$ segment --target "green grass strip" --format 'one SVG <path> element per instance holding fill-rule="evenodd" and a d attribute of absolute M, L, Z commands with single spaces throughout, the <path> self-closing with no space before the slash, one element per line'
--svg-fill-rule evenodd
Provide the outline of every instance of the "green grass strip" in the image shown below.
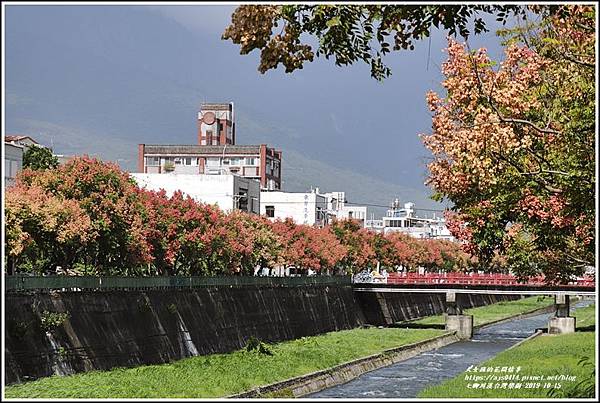
<path fill-rule="evenodd" d="M 492 381 L 493 384 L 505 382 L 521 383 L 521 388 L 476 389 L 472 388 L 474 383 L 490 383 L 465 379 L 467 375 L 490 375 L 487 373 L 463 372 L 458 376 L 439 385 L 427 388 L 420 393 L 419 397 L 436 398 L 548 398 L 550 389 L 555 389 L 555 383 L 559 383 L 561 388 L 556 388 L 557 397 L 593 397 L 584 395 L 581 387 L 576 386 L 580 381 L 590 378 L 593 386 L 593 372 L 595 365 L 595 331 L 581 331 L 572 334 L 556 335 L 546 335 L 527 341 L 513 349 L 505 351 L 487 361 L 476 366 L 481 367 L 522 367 L 518 373 L 519 377 L 528 376 L 552 376 L 556 375 L 575 376 L 576 380 L 530 381 Z M 595 323 L 595 306 L 590 306 L 574 310 L 572 315 L 576 317 L 578 329 L 588 328 Z M 582 357 L 589 357 L 589 367 L 577 363 Z M 540 383 L 539 387 L 525 388 L 527 383 Z M 550 383 L 552 387 L 544 388 L 545 383 Z M 471 383 L 471 388 L 466 386 Z"/>
<path fill-rule="evenodd" d="M 554 297 L 539 297 L 535 296 L 512 301 L 504 301 L 491 305 L 468 309 L 464 310 L 464 314 L 473 315 L 474 325 L 476 326 L 507 318 L 551 305 L 554 303 Z M 413 321 L 413 323 L 424 324 L 445 324 L 443 315 L 436 315 Z"/>
<path fill-rule="evenodd" d="M 5 396 L 9 398 L 183 398 L 222 397 L 264 385 L 335 366 L 353 360 L 381 352 L 388 349 L 417 342 L 443 334 L 442 330 L 427 329 L 369 328 L 346 330 L 269 345 L 273 356 L 242 350 L 231 353 L 192 357 L 167 364 L 144 366 L 133 368 L 120 368 L 108 371 L 95 371 L 62 377 L 54 376 L 18 385 L 6 386 Z"/>

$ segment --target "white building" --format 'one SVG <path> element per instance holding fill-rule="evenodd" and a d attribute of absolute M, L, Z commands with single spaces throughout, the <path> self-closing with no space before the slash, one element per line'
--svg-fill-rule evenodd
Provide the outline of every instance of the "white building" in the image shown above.
<path fill-rule="evenodd" d="M 367 206 L 361 206 L 347 205 L 346 203 L 345 192 L 329 192 L 322 194 L 328 198 L 328 211 L 329 215 L 338 219 L 353 219 L 359 221 L 363 228 L 365 225 L 367 214 Z"/>
<path fill-rule="evenodd" d="M 332 212 L 339 210 L 345 206 L 345 192 L 328 192 L 323 194 L 327 199 L 327 209 Z M 319 193 L 319 188 L 316 188 L 315 192 Z"/>
<path fill-rule="evenodd" d="M 46 147 L 42 145 L 29 136 L 23 135 L 4 135 L 4 148 L 5 152 L 4 163 L 4 170 L 5 186 L 10 186 L 14 183 L 16 175 L 23 167 L 23 157 L 29 147 L 36 146 L 44 148 Z"/>
<path fill-rule="evenodd" d="M 370 219 L 365 221 L 365 228 L 378 233 L 383 233 L 384 231 L 384 222 L 385 221 L 381 220 Z"/>
<path fill-rule="evenodd" d="M 13 185 L 15 180 L 16 174 L 22 169 L 23 161 L 23 155 L 25 146 L 18 144 L 8 142 L 4 142 L 4 167 L 5 165 L 4 172 L 5 186 L 8 187 Z"/>
<path fill-rule="evenodd" d="M 164 189 L 169 197 L 178 190 L 198 201 L 208 204 L 215 204 L 226 213 L 235 209 L 257 214 L 260 214 L 260 185 L 258 181 L 234 175 L 178 174 L 174 173 L 162 174 L 130 173 L 140 187 L 157 191 Z"/>
<path fill-rule="evenodd" d="M 360 221 L 363 226 L 367 213 L 367 206 L 349 206 L 345 204 L 345 192 L 336 192 L 320 193 L 318 187 L 308 192 L 295 192 L 261 191 L 261 214 L 273 219 L 283 219 L 290 218 L 298 224 L 323 226 L 331 223 L 334 218 L 341 219 L 345 219 L 352 218 Z"/>
<path fill-rule="evenodd" d="M 273 220 L 291 218 L 295 223 L 300 224 L 323 226 L 329 222 L 328 205 L 328 200 L 326 196 L 317 193 L 318 190 L 304 193 L 298 192 L 264 191 L 261 192 L 261 209 L 260 213 Z"/>
<path fill-rule="evenodd" d="M 402 208 L 397 198 L 382 220 L 368 220 L 367 227 L 376 231 L 386 234 L 393 232 L 401 232 L 416 238 L 438 239 L 454 241 L 455 239 L 445 225 L 445 220 L 439 217 L 427 218 L 417 217 L 415 213 L 414 203 L 405 203 Z"/>
<path fill-rule="evenodd" d="M 24 135 L 6 135 L 4 138 L 5 144 L 8 143 L 15 145 L 23 146 L 25 149 L 32 146 L 45 147 L 37 142 L 32 137 Z"/>
<path fill-rule="evenodd" d="M 351 219 L 359 221 L 363 229 L 365 226 L 367 214 L 367 206 L 352 206 L 344 205 L 341 209 L 337 211 L 336 217 L 339 219 Z"/>

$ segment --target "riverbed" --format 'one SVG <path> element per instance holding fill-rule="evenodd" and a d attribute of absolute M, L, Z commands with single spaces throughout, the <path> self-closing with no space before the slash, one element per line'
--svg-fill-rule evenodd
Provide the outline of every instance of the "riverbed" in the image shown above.
<path fill-rule="evenodd" d="M 347 383 L 329 388 L 303 397 L 312 398 L 415 398 L 421 390 L 429 386 L 437 384 L 454 377 L 463 372 L 471 365 L 476 365 L 491 358 L 522 340 L 530 336 L 539 328 L 547 328 L 548 320 L 555 314 L 551 313 L 538 315 L 527 318 L 517 319 L 511 321 L 482 328 L 476 332 L 471 340 L 462 341 L 434 350 L 422 353 L 410 359 L 390 366 L 366 373 Z M 573 305 L 572 310 L 594 303 L 594 300 L 585 300 Z"/>

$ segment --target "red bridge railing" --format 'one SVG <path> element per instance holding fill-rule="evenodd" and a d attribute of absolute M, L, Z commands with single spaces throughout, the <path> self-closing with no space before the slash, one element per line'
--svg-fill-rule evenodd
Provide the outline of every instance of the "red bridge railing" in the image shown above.
<path fill-rule="evenodd" d="M 546 285 L 544 277 L 539 276 L 530 278 L 526 283 L 518 282 L 516 276 L 508 274 L 504 274 L 490 273 L 486 274 L 470 273 L 414 273 L 410 272 L 406 273 L 394 273 L 389 274 L 386 282 L 389 284 L 451 284 L 474 285 L 495 285 L 518 286 L 542 286 Z M 589 276 L 585 276 L 576 279 L 565 285 L 595 288 L 595 279 Z"/>

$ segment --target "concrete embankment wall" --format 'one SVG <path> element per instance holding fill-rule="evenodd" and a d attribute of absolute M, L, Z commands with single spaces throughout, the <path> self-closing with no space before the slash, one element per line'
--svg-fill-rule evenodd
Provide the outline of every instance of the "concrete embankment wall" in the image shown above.
<path fill-rule="evenodd" d="M 374 325 L 384 325 L 418 318 L 428 316 L 441 314 L 446 311 L 446 295 L 441 293 L 434 294 L 424 293 L 410 293 L 390 292 L 386 293 L 366 292 L 357 292 L 357 299 L 361 307 L 367 323 Z M 457 303 L 464 309 L 488 305 L 503 301 L 516 300 L 522 297 L 518 295 L 465 294 L 457 294 Z"/>
<path fill-rule="evenodd" d="M 314 285 L 291 287 L 247 286 L 243 287 L 211 287 L 192 289 L 173 290 L 31 293 L 6 293 L 5 298 L 5 374 L 7 383 L 20 382 L 56 374 L 65 375 L 79 372 L 169 362 L 190 356 L 229 352 L 243 347 L 251 336 L 270 343 L 333 331 L 355 328 L 367 323 L 376 325 L 385 323 L 383 310 L 396 321 L 443 312 L 445 308 L 445 295 L 392 293 L 377 297 L 372 293 L 356 293 L 347 285 Z M 469 306 L 481 306 L 497 301 L 495 296 L 468 297 Z"/>
<path fill-rule="evenodd" d="M 364 323 L 364 318 L 357 306 L 351 286 L 314 286 L 310 287 L 216 287 L 188 290 L 114 291 L 106 292 L 77 292 L 33 294 L 6 294 L 6 334 L 5 363 L 7 384 L 57 374 L 68 374 L 95 369 L 103 370 L 115 367 L 169 362 L 190 356 L 232 351 L 243 347 L 251 336 L 270 342 L 292 339 L 327 332 L 358 327 Z M 52 322 L 51 316 L 43 312 L 68 313 L 69 318 L 49 332 L 42 322 L 43 318 Z"/>

